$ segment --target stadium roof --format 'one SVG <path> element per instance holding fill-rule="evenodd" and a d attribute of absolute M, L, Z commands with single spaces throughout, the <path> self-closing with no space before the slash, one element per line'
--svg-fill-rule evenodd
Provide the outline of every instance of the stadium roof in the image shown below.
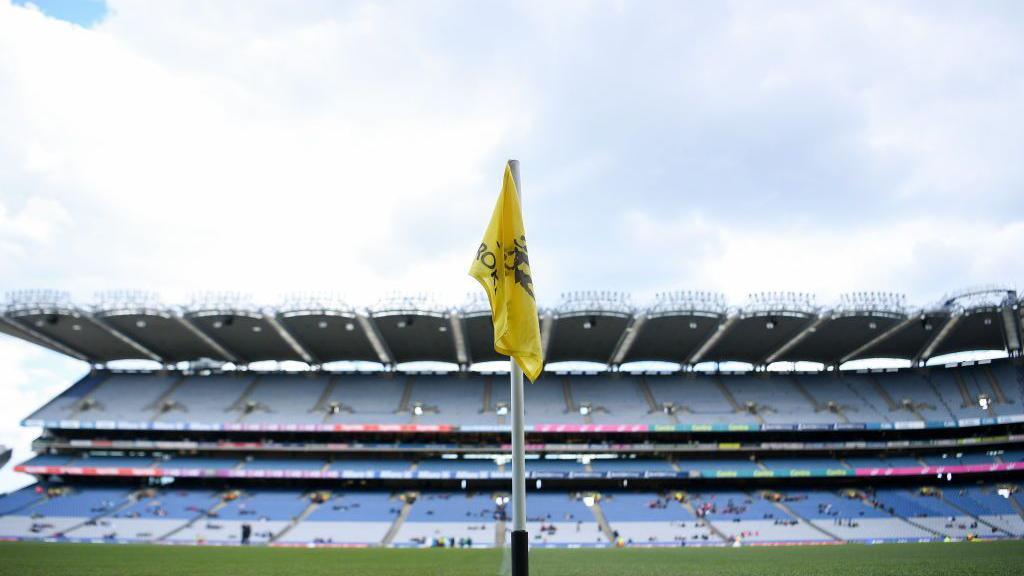
<path fill-rule="evenodd" d="M 589 291 L 564 295 L 556 307 L 541 310 L 539 318 L 547 362 L 590 361 L 614 366 L 634 361 L 663 361 L 691 365 L 701 362 L 741 361 L 763 366 L 779 361 L 809 361 L 832 365 L 866 358 L 899 358 L 920 364 L 935 356 L 962 351 L 1003 350 L 1015 356 L 1021 353 L 1022 302 L 1011 288 L 988 287 L 955 293 L 931 306 L 909 307 L 901 295 L 868 292 L 846 294 L 833 306 L 820 306 L 812 295 L 795 293 L 754 293 L 744 305 L 729 307 L 721 294 L 702 292 L 677 292 L 658 295 L 650 306 L 634 306 L 627 294 Z M 66 293 L 51 291 L 12 292 L 0 317 L 0 331 L 75 358 L 97 364 L 126 359 L 151 360 L 166 364 L 204 359 L 242 364 L 265 360 L 296 360 L 315 365 L 336 361 L 372 361 L 390 365 L 414 361 L 439 361 L 464 365 L 500 359 L 491 346 L 493 328 L 486 300 L 479 295 L 460 306 L 444 306 L 424 297 L 388 297 L 369 308 L 356 308 L 332 296 L 290 297 L 274 307 L 258 306 L 241 294 L 213 294 L 195 298 L 186 306 L 168 306 L 148 292 L 104 292 L 90 305 L 75 304 Z"/>

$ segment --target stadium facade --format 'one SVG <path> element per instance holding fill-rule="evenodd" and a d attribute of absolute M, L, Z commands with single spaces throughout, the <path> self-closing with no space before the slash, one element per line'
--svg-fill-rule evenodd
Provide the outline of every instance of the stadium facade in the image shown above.
<path fill-rule="evenodd" d="M 1024 535 L 1024 364 L 1021 357 L 1021 301 L 1012 289 L 987 288 L 956 293 L 932 306 L 910 308 L 899 295 L 859 292 L 823 308 L 809 294 L 757 294 L 743 307 L 730 307 L 720 295 L 696 292 L 662 294 L 649 307 L 636 307 L 623 295 L 593 291 L 567 295 L 557 307 L 540 313 L 543 342 L 548 362 L 587 361 L 607 365 L 602 371 L 551 371 L 527 389 L 529 528 L 534 546 L 713 546 L 1020 538 Z M 34 443 L 37 456 L 15 468 L 37 477 L 37 484 L 0 498 L 0 539 L 71 541 L 238 544 L 247 525 L 253 542 L 281 546 L 492 546 L 504 543 L 508 482 L 508 375 L 471 370 L 473 365 L 494 360 L 489 312 L 479 299 L 459 307 L 438 306 L 422 298 L 388 298 L 371 309 L 356 309 L 330 297 L 291 298 L 275 308 L 257 307 L 236 294 L 198 298 L 187 307 L 169 307 L 143 293 L 104 294 L 94 306 L 80 306 L 56 291 L 12 294 L 0 321 L 0 331 L 92 364 L 91 372 L 23 421 L 44 431 Z M 931 366 L 928 361 L 948 353 L 1001 350 L 1008 358 Z M 840 370 L 849 361 L 876 358 L 906 359 L 909 369 Z M 260 371 L 251 365 L 266 360 L 306 362 L 309 371 Z M 378 361 L 384 369 L 371 372 L 328 369 L 339 361 Z M 446 361 L 452 370 L 420 372 L 403 369 L 405 362 Z M 774 362 L 820 363 L 820 371 L 767 371 Z M 754 365 L 751 371 L 694 370 L 695 366 L 736 361 Z M 152 370 L 117 370 L 107 365 L 118 360 L 153 360 Z M 679 371 L 641 370 L 647 361 L 677 363 Z"/>

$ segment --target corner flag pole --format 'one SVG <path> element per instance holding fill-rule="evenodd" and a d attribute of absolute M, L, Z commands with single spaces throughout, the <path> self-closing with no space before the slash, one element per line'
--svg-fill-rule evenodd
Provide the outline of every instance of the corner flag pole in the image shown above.
<path fill-rule="evenodd" d="M 510 357 L 511 401 L 512 488 L 513 529 L 511 535 L 511 576 L 528 576 L 528 535 L 526 529 L 525 451 L 524 422 L 524 398 L 523 371 L 515 360 Z M 522 195 L 518 160 L 510 159 L 509 166 L 518 194 Z"/>

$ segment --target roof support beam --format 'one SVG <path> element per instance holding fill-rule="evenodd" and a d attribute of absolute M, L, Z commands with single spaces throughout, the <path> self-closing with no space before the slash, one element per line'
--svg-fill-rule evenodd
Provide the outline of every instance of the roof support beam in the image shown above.
<path fill-rule="evenodd" d="M 795 346 L 812 334 L 829 318 L 825 316 L 820 316 L 802 330 L 783 344 L 773 352 L 767 355 L 760 363 L 766 366 L 774 362 L 780 357 L 791 350 Z"/>
<path fill-rule="evenodd" d="M 357 318 L 379 358 L 381 363 L 388 367 L 394 367 L 396 363 L 393 355 L 380 333 L 374 320 L 371 315 L 363 313 L 358 313 Z"/>
<path fill-rule="evenodd" d="M 544 359 L 548 358 L 548 353 L 553 332 L 554 322 L 554 317 L 552 312 L 545 312 L 541 318 L 541 342 Z"/>
<path fill-rule="evenodd" d="M 236 365 L 240 364 L 239 357 L 228 350 L 218 342 L 213 339 L 200 330 L 186 317 L 178 315 L 172 316 L 184 327 L 223 357 L 223 359 Z"/>
<path fill-rule="evenodd" d="M 82 316 L 93 324 L 129 346 L 150 360 L 166 365 L 168 363 L 159 355 L 138 342 L 124 334 L 106 322 L 85 311 L 79 311 Z"/>
<path fill-rule="evenodd" d="M 470 351 L 465 338 L 463 321 L 461 312 L 456 310 L 451 312 L 449 319 L 452 336 L 458 363 L 462 367 L 468 367 L 472 362 Z"/>
<path fill-rule="evenodd" d="M 685 364 L 693 366 L 701 361 L 701 360 L 713 347 L 739 320 L 739 315 L 729 317 L 723 322 L 718 325 L 718 326 L 699 348 L 686 360 Z"/>
<path fill-rule="evenodd" d="M 964 315 L 958 313 L 952 315 L 948 321 L 944 325 L 912 360 L 912 366 L 923 365 L 932 356 L 934 351 L 946 338 L 963 316 Z"/>
<path fill-rule="evenodd" d="M 902 330 L 918 319 L 918 315 L 914 315 L 896 324 L 853 351 L 840 358 L 837 365 L 841 365 L 863 354 Z"/>
<path fill-rule="evenodd" d="M 265 320 L 270 324 L 281 338 L 308 364 L 321 364 L 287 329 L 277 318 L 273 311 L 264 311 L 263 315 Z"/>
<path fill-rule="evenodd" d="M 638 336 L 640 331 L 647 319 L 647 315 L 643 313 L 633 317 L 620 338 L 608 362 L 610 366 L 616 367 L 621 364 Z"/>
<path fill-rule="evenodd" d="M 1001 309 L 1000 313 L 1002 317 L 1004 340 L 1006 344 L 1008 353 L 1013 354 L 1020 354 L 1022 350 L 1022 331 L 1020 318 L 1017 312 L 1019 307 L 1014 296 L 1009 298 Z"/>
<path fill-rule="evenodd" d="M 8 317 L 0 315 L 0 321 L 8 325 L 17 331 L 26 334 L 40 343 L 51 349 L 85 362 L 93 362 L 89 355 L 83 352 L 73 348 L 38 331 L 25 324 Z"/>

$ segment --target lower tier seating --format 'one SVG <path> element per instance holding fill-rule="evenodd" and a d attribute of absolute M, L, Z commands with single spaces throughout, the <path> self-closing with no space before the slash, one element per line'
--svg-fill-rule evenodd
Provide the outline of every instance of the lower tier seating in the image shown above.
<path fill-rule="evenodd" d="M 508 539 L 507 494 L 490 492 L 440 491 L 342 491 L 287 489 L 128 488 L 90 485 L 38 484 L 0 497 L 0 539 L 108 542 L 151 542 L 189 544 L 239 544 L 245 526 L 249 526 L 251 544 L 347 546 L 500 546 Z M 527 502 L 527 524 L 532 546 L 682 546 L 900 541 L 982 538 L 1015 538 L 1024 535 L 1024 510 L 1012 500 L 1022 492 L 1016 485 L 1005 484 L 900 488 L 772 491 L 665 492 L 607 491 L 603 493 L 530 492 Z"/>

